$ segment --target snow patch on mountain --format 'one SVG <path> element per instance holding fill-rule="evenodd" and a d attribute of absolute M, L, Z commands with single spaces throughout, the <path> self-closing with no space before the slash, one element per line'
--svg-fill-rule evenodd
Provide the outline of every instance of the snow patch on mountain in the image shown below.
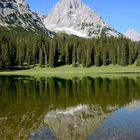
<path fill-rule="evenodd" d="M 60 33 L 58 32 L 62 33 L 66 33 L 72 35 L 74 35 L 85 38 L 87 37 L 87 35 L 80 32 L 81 31 L 76 31 L 76 30 L 72 28 L 68 28 L 62 27 L 64 28 L 58 28 L 54 29 L 53 26 L 46 26 L 47 29 L 52 30 L 55 32 Z"/>
<path fill-rule="evenodd" d="M 124 34 L 124 36 L 125 36 L 133 41 L 137 41 L 135 42 L 140 41 L 140 34 L 133 29 L 131 29 L 127 30 Z"/>

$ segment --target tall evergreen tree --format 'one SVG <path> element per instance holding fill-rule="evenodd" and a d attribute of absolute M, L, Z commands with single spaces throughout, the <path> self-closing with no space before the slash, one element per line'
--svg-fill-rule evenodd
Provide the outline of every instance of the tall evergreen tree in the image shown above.
<path fill-rule="evenodd" d="M 73 47 L 72 60 L 72 66 L 75 67 L 76 67 L 76 57 L 77 59 L 76 52 L 76 48 L 75 43 Z"/>
<path fill-rule="evenodd" d="M 44 57 L 45 67 L 47 67 L 48 61 L 47 57 L 48 59 L 47 55 L 48 57 L 47 52 L 47 51 L 45 47 L 44 48 Z"/>
<path fill-rule="evenodd" d="M 39 65 L 42 66 L 43 64 L 43 52 L 41 47 L 39 50 Z"/>
<path fill-rule="evenodd" d="M 117 63 L 117 53 L 116 48 L 113 46 L 110 47 L 109 56 L 109 60 L 111 64 L 116 65 Z M 118 52 L 118 54 L 119 53 L 121 52 Z M 119 48 L 117 49 L 119 50 Z M 118 59 L 119 62 L 119 58 Z M 118 56 L 119 57 L 119 54 Z"/>
<path fill-rule="evenodd" d="M 0 44 L 0 70 L 3 69 L 3 64 L 2 51 L 2 44 Z"/>
<path fill-rule="evenodd" d="M 109 57 L 107 47 L 108 46 L 104 46 L 103 49 L 103 65 L 106 66 L 109 64 Z"/>
<path fill-rule="evenodd" d="M 58 63 L 58 45 L 57 47 L 58 44 L 54 41 L 56 40 L 52 40 L 50 48 L 49 57 L 49 61 L 50 67 L 56 67 Z"/>
<path fill-rule="evenodd" d="M 69 65 L 70 63 L 70 54 L 69 50 L 70 52 L 69 47 L 70 46 L 66 45 L 66 52 L 65 50 L 66 54 L 65 59 L 65 63 Z"/>
<path fill-rule="evenodd" d="M 100 48 L 96 46 L 95 49 L 95 55 L 94 59 L 95 63 L 94 61 L 95 65 L 96 66 L 100 66 L 101 65 L 100 60 Z"/>
<path fill-rule="evenodd" d="M 10 39 L 9 46 L 9 56 L 10 62 L 10 66 L 16 66 L 16 44 L 11 40 Z"/>
<path fill-rule="evenodd" d="M 140 44 L 138 47 L 138 54 L 136 62 L 137 67 L 138 66 L 140 66 Z"/>
<path fill-rule="evenodd" d="M 82 51 L 81 55 L 82 53 L 81 58 L 81 64 L 84 66 L 82 67 L 86 67 L 86 50 L 85 46 L 83 48 L 82 46 Z"/>
<path fill-rule="evenodd" d="M 6 44 L 2 44 L 2 51 L 3 49 L 2 53 L 3 51 L 2 57 L 4 65 L 4 68 L 7 68 L 5 69 L 9 68 L 10 64 L 9 52 L 9 48 L 7 42 Z"/>
<path fill-rule="evenodd" d="M 124 66 L 128 65 L 128 53 L 129 55 L 128 48 L 128 44 L 126 42 L 123 46 L 122 44 L 121 51 L 121 59 L 120 63 L 123 67 Z"/>

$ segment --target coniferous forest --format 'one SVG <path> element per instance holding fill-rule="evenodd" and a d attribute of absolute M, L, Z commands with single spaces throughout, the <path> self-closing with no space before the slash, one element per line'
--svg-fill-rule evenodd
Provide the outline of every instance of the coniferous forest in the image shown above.
<path fill-rule="evenodd" d="M 105 37 L 93 39 L 87 39 L 81 38 L 74 36 L 68 36 L 63 34 L 61 35 L 56 35 L 52 38 L 45 35 L 30 35 L 22 37 L 1 35 L 0 40 L 0 69 L 10 69 L 18 67 L 27 67 L 39 65 L 41 67 L 45 66 L 56 67 L 64 65 L 71 65 L 71 63 L 74 68 L 81 64 L 84 67 L 90 67 L 94 65 L 97 66 L 102 66 L 102 65 L 106 66 L 111 64 L 116 65 L 116 64 L 124 66 L 131 65 L 135 63 L 140 67 L 140 43 L 133 42 L 128 39 L 124 38 L 117 38 L 111 37 L 109 38 Z"/>

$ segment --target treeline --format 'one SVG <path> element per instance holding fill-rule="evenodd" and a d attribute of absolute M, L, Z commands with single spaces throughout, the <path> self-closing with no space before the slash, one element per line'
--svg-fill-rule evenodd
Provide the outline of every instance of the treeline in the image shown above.
<path fill-rule="evenodd" d="M 7 37 L 3 35 L 4 36 L 0 36 L 0 69 L 8 69 L 17 66 L 28 66 L 32 65 L 34 66 L 38 64 L 41 66 L 46 66 L 55 67 L 64 65 L 68 65 L 72 64 L 73 68 L 81 64 L 85 67 L 89 67 L 94 65 L 96 66 L 100 66 L 104 65 L 106 66 L 110 64 L 116 65 L 117 64 L 124 66 L 133 64 L 136 62 L 139 67 L 140 65 L 140 43 L 136 43 L 124 38 L 116 38 L 112 37 L 108 38 L 88 39 L 79 38 L 74 36 L 58 35 L 60 36 L 56 35 L 55 36 L 54 38 L 50 38 L 42 35 L 41 36 L 37 35 L 24 37 L 25 38 L 11 37 L 13 36 Z"/>

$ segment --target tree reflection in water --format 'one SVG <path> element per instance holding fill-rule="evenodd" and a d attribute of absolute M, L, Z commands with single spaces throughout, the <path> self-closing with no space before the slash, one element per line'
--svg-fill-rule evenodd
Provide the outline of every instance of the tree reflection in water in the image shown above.
<path fill-rule="evenodd" d="M 63 117 L 62 123 L 58 128 L 65 128 L 66 124 L 65 119 L 70 120 L 68 126 L 67 132 L 64 134 L 71 134 L 74 139 L 74 135 L 75 136 L 80 139 L 82 139 L 92 131 L 100 126 L 106 117 L 110 116 L 112 112 L 119 108 L 124 106 L 135 100 L 140 100 L 140 77 L 133 78 L 129 78 L 125 77 L 115 79 L 107 78 L 94 78 L 90 77 L 78 78 L 69 79 L 69 80 L 52 77 L 47 79 L 43 78 L 37 79 L 29 77 L 13 77 L 15 76 L 8 77 L 4 76 L 0 78 L 0 137 L 7 140 L 14 139 L 28 139 L 29 134 L 36 130 L 50 124 L 51 130 L 52 129 L 57 137 L 62 139 L 61 136 L 62 136 L 61 132 L 57 131 L 57 128 L 53 128 L 53 127 L 57 126 L 58 120 L 53 120 L 57 123 L 51 125 L 51 120 L 45 117 L 50 113 L 53 114 L 58 114 L 57 110 L 58 111 L 64 112 L 72 108 L 75 108 L 80 105 L 85 106 L 87 109 L 83 111 L 79 110 L 72 115 L 66 117 L 63 113 L 55 117 L 58 118 Z M 87 121 L 84 121 L 84 125 L 76 128 L 76 124 L 77 126 L 85 119 L 88 118 Z M 69 129 L 74 129 L 75 133 L 69 133 Z M 75 119 L 76 123 L 71 125 L 73 119 Z M 79 119 L 75 118 L 76 115 L 81 117 Z M 87 130 L 84 134 L 83 130 Z M 96 123 L 98 125 L 92 125 Z"/>

